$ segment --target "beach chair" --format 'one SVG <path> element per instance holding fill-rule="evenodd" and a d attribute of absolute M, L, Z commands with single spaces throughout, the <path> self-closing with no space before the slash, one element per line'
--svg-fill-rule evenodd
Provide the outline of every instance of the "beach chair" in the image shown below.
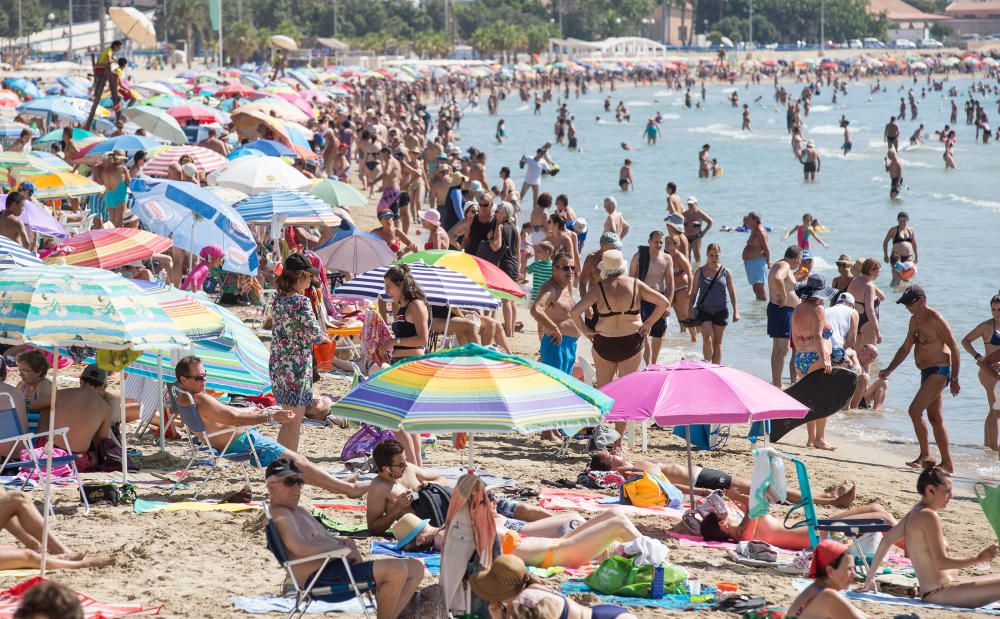
<path fill-rule="evenodd" d="M 240 432 L 227 429 L 213 433 L 208 433 L 191 395 L 183 390 L 175 383 L 170 383 L 167 387 L 173 411 L 180 417 L 186 428 L 189 441 L 188 462 L 168 494 L 171 497 L 196 463 L 209 465 L 210 469 L 193 498 L 196 500 L 205 487 L 223 464 L 234 463 L 240 466 L 247 486 L 252 486 L 248 465 L 258 469 L 263 468 L 252 444 L 248 442 L 249 450 L 230 452 L 229 448 Z M 218 450 L 211 446 L 210 440 L 213 436 L 230 435 L 223 450 Z"/>
<path fill-rule="evenodd" d="M 799 459 L 784 453 L 778 453 L 781 457 L 794 463 L 802 499 L 790 508 L 784 519 L 784 525 L 786 529 L 808 528 L 811 549 L 815 549 L 821 541 L 820 532 L 843 534 L 851 540 L 853 547 L 861 536 L 871 533 L 884 533 L 893 528 L 891 524 L 880 518 L 852 519 L 848 520 L 830 519 L 821 519 L 817 516 L 806 465 Z M 864 577 L 869 569 L 868 559 L 863 552 L 855 552 L 855 556 Z M 790 525 L 789 521 L 800 508 L 804 517 L 802 521 Z"/>
<path fill-rule="evenodd" d="M 47 435 L 26 433 L 19 418 L 13 398 L 8 394 L 1 394 L 7 399 L 7 408 L 0 409 L 0 444 L 11 443 L 10 450 L 0 466 L 0 470 L 7 469 L 30 468 L 21 486 L 22 491 L 26 489 L 32 473 L 38 471 L 40 479 L 43 475 L 44 455 L 41 460 L 36 453 L 34 441 Z M 89 514 L 89 505 L 76 464 L 76 457 L 72 454 L 67 437 L 68 428 L 57 428 L 53 434 L 53 447 L 60 447 L 67 452 L 68 456 L 52 457 L 52 467 L 68 465 L 73 473 L 69 481 L 75 481 L 86 509 L 85 513 Z M 26 460 L 14 460 L 15 456 L 19 458 L 22 447 L 30 457 Z M 50 505 L 50 514 L 54 514 Z"/>
<path fill-rule="evenodd" d="M 287 615 L 288 619 L 304 616 L 313 601 L 342 602 L 356 597 L 360 600 L 365 617 L 370 619 L 375 610 L 375 604 L 367 583 L 355 583 L 347 558 L 351 551 L 347 548 L 309 556 L 290 561 L 285 547 L 271 518 L 271 514 L 267 502 L 262 502 L 266 521 L 265 534 L 267 547 L 281 566 L 285 569 L 287 578 L 295 589 L 295 605 Z M 315 587 L 315 581 L 330 561 L 342 561 L 350 578 L 350 586 L 332 587 Z M 318 560 L 324 561 L 307 582 L 299 582 L 292 569 L 296 565 Z"/>

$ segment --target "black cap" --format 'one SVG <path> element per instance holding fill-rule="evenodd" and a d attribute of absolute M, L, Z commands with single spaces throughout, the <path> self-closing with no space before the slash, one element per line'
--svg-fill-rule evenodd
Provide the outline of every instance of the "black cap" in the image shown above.
<path fill-rule="evenodd" d="M 107 372 L 94 364 L 90 364 L 81 372 L 81 378 L 86 380 L 103 384 L 106 384 L 107 380 Z"/>
<path fill-rule="evenodd" d="M 312 264 L 307 257 L 300 253 L 292 253 L 284 261 L 283 265 L 285 270 L 306 271 L 310 272 L 312 274 L 319 274 L 319 270 L 313 267 Z"/>
<path fill-rule="evenodd" d="M 897 301 L 897 303 L 907 306 L 919 300 L 926 300 L 926 292 L 918 285 L 914 284 L 907 287 Z"/>
<path fill-rule="evenodd" d="M 279 479 L 295 475 L 301 475 L 302 471 L 298 467 L 295 462 L 287 458 L 279 458 L 267 466 L 265 476 L 265 480 Z"/>

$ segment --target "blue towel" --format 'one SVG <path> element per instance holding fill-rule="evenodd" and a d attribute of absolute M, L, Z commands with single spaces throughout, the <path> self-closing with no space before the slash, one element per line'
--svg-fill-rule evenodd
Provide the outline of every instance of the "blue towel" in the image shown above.
<path fill-rule="evenodd" d="M 245 612 L 257 614 L 268 613 L 287 613 L 291 611 L 294 605 L 294 598 L 272 596 L 261 596 L 257 597 L 235 597 L 231 598 L 236 608 Z M 364 612 L 361 602 L 356 598 L 344 602 L 334 603 L 315 601 L 309 606 L 307 614 L 322 614 L 330 612 L 338 612 L 362 614 Z"/>
<path fill-rule="evenodd" d="M 375 555 L 385 555 L 398 558 L 406 557 L 420 559 L 431 574 L 438 574 L 440 571 L 440 553 L 396 551 L 395 547 L 396 543 L 387 541 L 374 541 L 372 544 L 370 554 Z"/>
<path fill-rule="evenodd" d="M 713 596 L 711 601 L 705 602 L 692 602 L 689 594 L 672 594 L 666 595 L 661 599 L 656 599 L 633 597 L 627 597 L 601 594 L 589 588 L 582 579 L 572 579 L 561 585 L 561 591 L 566 594 L 592 593 L 604 603 L 626 606 L 659 607 L 674 610 L 713 610 L 717 605 L 714 595 L 716 591 L 714 587 L 702 585 L 702 596 Z"/>
<path fill-rule="evenodd" d="M 841 592 L 846 598 L 890 605 L 896 605 L 929 609 L 940 609 L 955 612 L 969 612 L 996 616 L 1000 616 L 1000 607 L 993 605 L 975 609 L 948 606 L 924 602 L 918 598 L 911 598 L 891 595 L 884 593 L 861 592 L 850 590 Z M 804 590 L 812 582 L 804 579 L 794 579 L 793 586 L 799 591 Z"/>

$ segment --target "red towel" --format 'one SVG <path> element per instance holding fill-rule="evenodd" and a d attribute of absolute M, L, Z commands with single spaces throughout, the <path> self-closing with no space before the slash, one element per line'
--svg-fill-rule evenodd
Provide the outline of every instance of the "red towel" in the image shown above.
<path fill-rule="evenodd" d="M 129 616 L 148 616 L 157 615 L 163 606 L 146 607 L 141 604 L 124 604 L 102 603 L 82 594 L 77 593 L 84 610 L 84 616 L 89 619 L 110 619 Z M 13 617 L 24 594 L 30 589 L 46 579 L 39 577 L 33 577 L 10 588 L 0 592 L 0 619 L 9 619 Z"/>

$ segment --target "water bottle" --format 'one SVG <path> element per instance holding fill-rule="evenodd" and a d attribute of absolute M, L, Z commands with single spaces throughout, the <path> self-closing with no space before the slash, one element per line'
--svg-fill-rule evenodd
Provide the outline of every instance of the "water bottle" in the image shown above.
<path fill-rule="evenodd" d="M 650 599 L 661 599 L 665 596 L 664 585 L 664 568 L 662 564 L 656 566 L 654 569 L 654 574 L 651 586 L 650 595 Z"/>

